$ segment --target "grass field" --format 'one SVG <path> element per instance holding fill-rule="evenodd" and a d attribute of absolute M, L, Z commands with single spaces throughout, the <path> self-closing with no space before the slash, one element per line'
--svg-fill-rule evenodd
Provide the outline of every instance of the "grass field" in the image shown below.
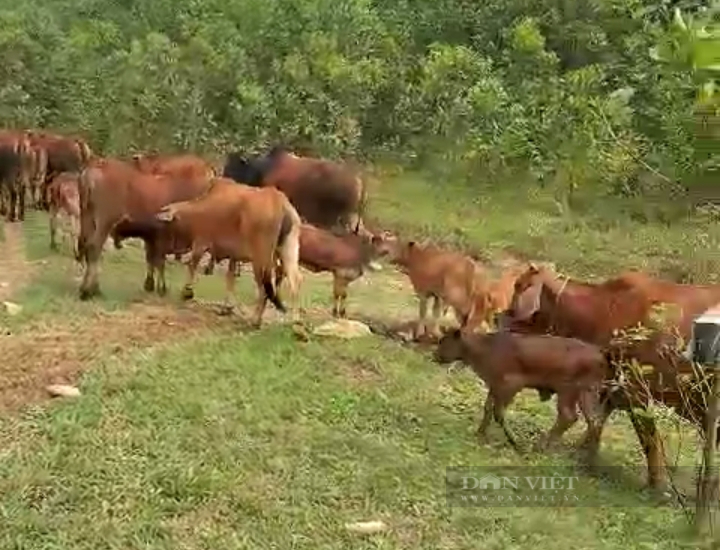
<path fill-rule="evenodd" d="M 33 213 L 23 226 L 6 227 L 0 268 L 1 296 L 24 306 L 19 316 L 1 317 L 0 356 L 0 544 L 1 549 L 217 549 L 254 548 L 601 549 L 664 549 L 692 547 L 683 510 L 662 503 L 644 490 L 644 462 L 626 417 L 618 413 L 609 424 L 601 450 L 602 464 L 615 467 L 606 479 L 582 478 L 580 492 L 609 506 L 584 508 L 448 508 L 445 498 L 445 468 L 520 465 L 570 467 L 577 463 L 572 446 L 585 428 L 578 424 L 554 454 L 517 456 L 505 443 L 501 431 L 494 426 L 490 445 L 479 445 L 473 437 L 484 389 L 468 371 L 440 369 L 424 353 L 375 336 L 348 341 L 317 337 L 302 343 L 274 311 L 263 331 L 249 331 L 238 317 L 218 317 L 208 302 L 222 298 L 222 266 L 213 277 L 202 277 L 196 291 L 199 304 L 181 304 L 178 297 L 184 270 L 171 265 L 169 298 L 146 297 L 141 288 L 144 271 L 138 247 L 107 251 L 101 276 L 104 299 L 84 304 L 76 299 L 78 273 L 66 247 L 58 254 L 49 253 L 45 214 Z M 370 212 L 377 223 L 413 235 L 464 244 L 493 258 L 509 253 L 555 261 L 559 268 L 580 276 L 606 275 L 629 264 L 676 275 L 682 267 L 692 279 L 708 278 L 712 267 L 698 251 L 716 254 L 719 231 L 706 221 L 682 221 L 673 227 L 633 221 L 611 205 L 574 215 L 558 213 L 552 202 L 515 190 L 487 195 L 400 175 L 375 188 Z M 348 313 L 403 319 L 414 315 L 416 304 L 403 277 L 387 269 L 352 285 Z M 509 412 L 509 422 L 526 447 L 553 422 L 554 402 L 540 403 L 535 392 L 524 392 Z M 328 318 L 331 288 L 328 277 L 306 275 L 303 300 L 311 325 Z M 670 459 L 692 466 L 696 443 L 689 429 L 675 430 L 665 421 Z M 43 387 L 47 382 L 76 381 L 84 394 L 77 400 L 46 402 Z M 363 536 L 346 532 L 345 522 L 383 519 L 390 527 L 382 534 Z M 250 307 L 255 293 L 246 274 L 238 285 L 239 302 Z"/>

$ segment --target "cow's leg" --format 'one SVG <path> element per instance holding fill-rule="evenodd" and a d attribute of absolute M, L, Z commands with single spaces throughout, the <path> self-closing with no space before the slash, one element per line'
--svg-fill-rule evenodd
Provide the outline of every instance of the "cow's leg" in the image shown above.
<path fill-rule="evenodd" d="M 537 442 L 535 446 L 537 451 L 543 451 L 560 439 L 567 430 L 574 425 L 578 418 L 577 408 L 580 397 L 576 391 L 565 391 L 558 393 L 557 408 L 557 415 L 555 423 L 548 433 Z"/>
<path fill-rule="evenodd" d="M 349 280 L 338 273 L 334 271 L 333 276 L 333 308 L 332 315 L 335 317 L 346 318 L 346 310 L 347 288 L 349 284 Z"/>
<path fill-rule="evenodd" d="M 71 214 L 69 217 L 70 227 L 70 231 L 72 246 L 75 247 L 80 234 L 80 222 L 78 217 Z M 75 255 L 77 258 L 77 251 L 75 251 Z"/>
<path fill-rule="evenodd" d="M 204 275 L 211 275 L 214 273 L 214 269 L 216 261 L 214 255 L 211 254 L 208 262 L 206 266 L 203 271 Z"/>
<path fill-rule="evenodd" d="M 646 456 L 648 471 L 648 484 L 653 489 L 663 487 L 666 477 L 666 471 L 663 459 L 664 455 L 664 447 L 662 439 L 658 431 L 654 419 L 646 416 L 639 416 L 631 412 L 630 415 L 633 426 Z"/>
<path fill-rule="evenodd" d="M 256 262 L 253 262 L 253 272 L 258 292 L 258 298 L 256 304 L 253 322 L 253 326 L 256 328 L 260 328 L 262 324 L 262 320 L 269 297 L 266 292 L 265 288 L 264 279 L 265 274 L 263 267 Z"/>
<path fill-rule="evenodd" d="M 18 213 L 18 217 L 19 221 L 23 222 L 25 218 L 26 196 L 26 185 L 24 179 L 19 183 L 18 194 L 18 206 L 19 210 Z"/>
<path fill-rule="evenodd" d="M 149 293 L 154 292 L 155 288 L 155 282 L 154 275 L 156 267 L 156 257 L 157 253 L 155 243 L 148 240 L 145 243 L 146 269 L 146 275 L 143 287 L 145 291 Z"/>
<path fill-rule="evenodd" d="M 0 180 L 0 216 L 7 216 L 7 196 L 8 192 L 6 183 Z"/>
<path fill-rule="evenodd" d="M 427 333 L 427 308 L 428 304 L 429 296 L 422 294 L 424 295 L 419 295 L 419 312 L 417 328 L 416 339 Z"/>
<path fill-rule="evenodd" d="M 493 417 L 494 403 L 493 392 L 489 391 L 483 407 L 484 411 L 476 435 L 480 442 L 484 442 L 487 434 L 487 430 Z"/>
<path fill-rule="evenodd" d="M 109 228 L 105 227 L 100 230 L 96 231 L 83 245 L 78 247 L 82 252 L 84 259 L 84 272 L 83 279 L 80 286 L 80 299 L 84 301 L 100 294 L 98 278 L 99 263 L 103 247 L 103 244 L 109 232 Z"/>
<path fill-rule="evenodd" d="M 49 211 L 49 221 L 50 243 L 50 250 L 57 250 L 58 248 L 56 236 L 58 227 L 58 219 L 59 211 L 56 205 L 52 204 L 51 203 Z"/>
<path fill-rule="evenodd" d="M 14 222 L 16 218 L 17 191 L 17 187 L 14 183 L 10 186 L 9 209 L 7 219 L 10 222 Z"/>
<path fill-rule="evenodd" d="M 593 389 L 582 394 L 580 400 L 580 407 L 587 424 L 587 432 L 581 447 L 584 448 L 588 465 L 594 468 L 598 454 L 600 438 L 600 432 L 602 428 L 601 422 L 604 422 L 603 417 L 604 411 L 599 410 L 600 405 L 599 394 L 599 390 Z"/>
<path fill-rule="evenodd" d="M 516 440 L 505 421 L 505 410 L 511 402 L 515 395 L 519 390 L 519 388 L 504 387 L 503 392 L 494 392 L 493 403 L 493 411 L 496 422 L 501 426 L 510 445 L 517 451 L 519 450 Z"/>
<path fill-rule="evenodd" d="M 225 276 L 225 284 L 226 290 L 222 313 L 227 314 L 231 314 L 235 308 L 235 288 L 236 278 L 235 274 L 237 261 L 229 258 L 227 270 Z"/>
<path fill-rule="evenodd" d="M 157 292 L 159 296 L 164 297 L 167 293 L 167 286 L 165 272 L 165 266 L 166 262 L 164 257 L 160 257 L 158 260 L 157 267 L 156 267 L 158 275 L 157 286 Z"/>
<path fill-rule="evenodd" d="M 438 296 L 433 296 L 433 303 L 432 314 L 433 316 L 431 334 L 435 337 L 440 337 L 441 335 L 439 327 L 439 322 L 441 314 L 442 308 L 442 299 Z"/>
<path fill-rule="evenodd" d="M 188 270 L 187 278 L 180 297 L 184 300 L 191 300 L 194 296 L 194 284 L 196 283 L 197 273 L 197 268 L 205 251 L 197 248 L 193 247 L 191 251 L 191 255 L 187 264 Z"/>

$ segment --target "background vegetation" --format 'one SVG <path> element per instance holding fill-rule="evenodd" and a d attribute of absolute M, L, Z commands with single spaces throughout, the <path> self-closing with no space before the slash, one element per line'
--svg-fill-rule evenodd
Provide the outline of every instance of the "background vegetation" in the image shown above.
<path fill-rule="evenodd" d="M 383 226 L 472 248 L 482 254 L 504 253 L 551 260 L 578 277 L 606 276 L 628 267 L 640 267 L 679 279 L 717 280 L 720 228 L 713 209 L 691 213 L 687 205 L 713 196 L 720 147 L 713 79 L 720 65 L 720 40 L 702 29 L 715 15 L 695 0 L 79 0 L 0 0 L 0 119 L 4 126 L 41 127 L 85 135 L 98 153 L 121 154 L 133 150 L 191 150 L 215 156 L 230 147 L 255 148 L 277 140 L 324 156 L 354 158 L 383 168 L 381 184 L 373 188 L 371 214 Z M 103 258 L 104 301 L 78 302 L 76 272 L 67 244 L 61 255 L 48 252 L 45 214 L 32 212 L 24 224 L 6 226 L 0 264 L 0 299 L 11 297 L 24 307 L 18 318 L 1 317 L 0 409 L 25 405 L 22 415 L 0 414 L 0 547 L 9 549 L 88 548 L 411 548 L 454 549 L 571 548 L 674 549 L 700 547 L 686 540 L 686 517 L 678 506 L 664 506 L 641 490 L 644 462 L 626 416 L 614 416 L 603 439 L 602 461 L 617 468 L 608 480 L 593 480 L 582 489 L 620 507 L 559 509 L 456 509 L 444 505 L 444 467 L 518 464 L 518 457 L 499 440 L 479 447 L 474 437 L 479 397 L 476 380 L 470 372 L 446 373 L 421 354 L 372 338 L 351 343 L 299 342 L 283 326 L 245 335 L 236 319 L 219 320 L 201 304 L 182 307 L 175 300 L 184 275 L 181 266 L 170 265 L 171 297 L 156 301 L 142 293 L 143 258 L 134 245 Z M 417 308 L 405 277 L 388 270 L 355 284 L 349 312 L 399 319 L 414 317 Z M 528 442 L 551 425 L 555 408 L 528 391 L 510 411 L 510 421 Z M 81 399 L 37 408 L 45 381 L 74 381 L 85 370 Z M 664 422 L 670 457 L 692 471 L 697 442 L 691 429 L 674 430 Z M 304 295 L 313 321 L 329 308 L 329 278 L 308 275 Z M 365 539 L 346 534 L 345 521 L 384 518 L 392 527 L 388 533 Z M 575 465 L 570 447 L 555 454 L 526 456 L 526 465 Z M 197 294 L 204 299 L 222 297 L 222 276 L 201 278 Z M 244 274 L 238 289 L 240 303 L 251 305 L 255 291 Z M 389 168 L 413 168 L 424 173 L 391 174 Z M 567 438 L 569 446 L 583 431 L 579 424 Z"/>
<path fill-rule="evenodd" d="M 558 187 L 564 203 L 583 185 L 622 195 L 671 193 L 706 181 L 719 151 L 714 109 L 698 101 L 692 50 L 673 24 L 674 7 L 709 18 L 702 1 L 596 0 L 493 0 L 481 3 L 458 0 L 33 0 L 20 2 L 0 1 L 0 119 L 13 126 L 39 126 L 84 133 L 99 152 L 116 153 L 139 149 L 216 151 L 226 147 L 257 147 L 259 143 L 278 140 L 325 155 L 356 156 L 375 160 L 390 155 L 393 161 L 443 167 L 474 181 L 479 174 L 502 182 L 530 180 Z"/>

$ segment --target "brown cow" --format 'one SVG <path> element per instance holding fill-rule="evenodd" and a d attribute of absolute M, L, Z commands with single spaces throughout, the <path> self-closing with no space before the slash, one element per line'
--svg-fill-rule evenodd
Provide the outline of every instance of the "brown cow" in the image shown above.
<path fill-rule="evenodd" d="M 0 132 L 0 215 L 5 215 L 8 221 L 13 223 L 16 219 L 23 222 L 25 214 L 25 197 L 30 171 L 30 146 L 27 134 L 21 131 L 7 130 Z"/>
<path fill-rule="evenodd" d="M 80 172 L 93 157 L 93 152 L 84 140 L 75 137 L 63 136 L 42 131 L 29 131 L 31 147 L 34 152 L 34 158 L 33 177 L 35 181 L 40 181 L 40 188 L 37 192 L 40 197 L 41 207 L 47 209 L 49 206 L 47 192 L 47 187 L 50 181 L 58 174 L 62 172 Z"/>
<path fill-rule="evenodd" d="M 383 254 L 380 248 L 383 238 L 374 235 L 370 238 L 352 233 L 341 235 L 336 235 L 329 231 L 304 223 L 301 225 L 299 261 L 301 266 L 314 273 L 329 272 L 333 274 L 333 302 L 332 315 L 336 317 L 346 317 L 347 287 L 354 281 L 362 277 L 365 269 L 369 268 L 374 259 Z M 284 275 L 283 270 L 279 267 L 276 273 L 276 285 L 280 284 Z"/>
<path fill-rule="evenodd" d="M 579 406 L 588 424 L 588 433 L 595 434 L 600 429 L 597 415 L 599 392 L 604 380 L 610 376 L 609 367 L 606 357 L 598 347 L 579 340 L 546 335 L 527 335 L 505 332 L 486 334 L 469 334 L 457 329 L 442 337 L 434 356 L 435 361 L 442 363 L 461 361 L 468 363 L 488 387 L 488 395 L 484 405 L 484 414 L 477 434 L 479 438 L 483 438 L 493 416 L 503 429 L 509 442 L 517 449 L 517 443 L 504 421 L 504 411 L 518 393 L 525 388 L 537 389 L 541 394 L 558 394 L 556 423 L 537 447 L 542 449 L 560 438 L 577 420 Z M 588 454 L 593 455 L 595 450 L 589 447 Z M 588 443 L 595 442 L 594 438 L 588 438 Z"/>
<path fill-rule="evenodd" d="M 227 157 L 222 176 L 252 186 L 274 186 L 285 193 L 304 221 L 325 229 L 332 229 L 339 226 L 347 230 L 363 233 L 362 218 L 366 200 L 366 190 L 361 178 L 346 166 L 324 159 L 297 156 L 287 151 L 282 147 L 276 146 L 263 156 L 249 159 L 244 158 L 237 152 L 230 153 Z"/>
<path fill-rule="evenodd" d="M 229 262 L 226 278 L 226 308 L 233 309 L 236 265 L 240 262 L 252 261 L 254 275 L 259 294 L 255 311 L 254 324 L 259 328 L 268 299 L 280 311 L 284 312 L 285 308 L 273 287 L 273 274 L 277 260 L 281 262 L 283 271 L 288 275 L 294 314 L 297 314 L 296 302 L 301 278 L 298 264 L 300 227 L 301 221 L 297 212 L 284 194 L 273 188 L 259 189 L 239 184 L 224 178 L 216 178 L 207 193 L 192 200 L 179 201 L 165 206 L 156 218 L 167 224 L 167 233 L 171 241 L 190 244 L 191 256 L 188 265 L 188 278 L 182 293 L 183 299 L 192 299 L 197 267 L 202 256 L 208 252 L 219 261 L 227 258 Z"/>
<path fill-rule="evenodd" d="M 461 327 L 466 327 L 473 305 L 473 298 L 476 292 L 476 287 L 482 279 L 478 265 L 470 258 L 458 252 L 445 250 L 433 245 L 421 245 L 413 241 L 403 242 L 394 238 L 387 238 L 382 246 L 382 253 L 387 255 L 390 262 L 396 265 L 408 275 L 419 300 L 419 308 L 418 337 L 425 333 L 439 334 L 438 324 L 444 301 L 452 308 Z M 428 330 L 426 318 L 429 298 L 434 298 L 433 309 L 433 323 L 432 330 Z"/>
<path fill-rule="evenodd" d="M 667 402 L 670 395 L 664 393 L 663 385 L 670 384 L 671 395 L 677 396 L 677 373 L 692 372 L 692 368 L 685 358 L 670 348 L 677 335 L 687 341 L 690 335 L 692 320 L 720 301 L 720 286 L 683 285 L 654 279 L 641 273 L 629 272 L 600 284 L 584 283 L 558 276 L 550 269 L 531 266 L 517 279 L 512 303 L 504 320 L 505 327 L 513 331 L 538 333 L 551 332 L 560 336 L 575 337 L 600 346 L 608 346 L 625 359 L 636 359 L 639 363 L 651 365 L 656 369 L 649 377 L 648 384 L 654 397 Z M 660 485 L 665 479 L 662 443 L 652 418 L 631 414 L 631 419 L 645 452 L 648 463 L 648 483 L 654 487 Z M 619 345 L 612 344 L 615 331 L 631 329 L 639 324 L 652 328 L 650 339 Z M 606 400 L 601 427 L 617 406 L 628 407 L 627 400 L 619 401 L 615 398 Z M 644 406 L 649 396 L 639 388 L 634 387 L 630 396 L 631 406 Z M 662 326 L 658 326 L 654 312 L 662 303 L 671 306 L 672 311 L 666 316 Z M 679 413 L 692 418 L 693 412 L 683 403 L 669 403 L 679 405 Z"/>
<path fill-rule="evenodd" d="M 138 153 L 132 156 L 132 162 L 139 170 L 145 173 L 170 176 L 177 180 L 183 178 L 191 180 L 202 179 L 209 180 L 215 178 L 215 171 L 212 165 L 200 157 L 191 154 L 177 155 L 143 154 Z M 214 262 L 211 257 L 210 263 L 206 269 L 211 273 Z M 181 254 L 175 253 L 176 262 L 182 260 Z M 116 241 L 114 246 L 118 249 L 122 248 L 121 244 Z"/>
<path fill-rule="evenodd" d="M 165 269 L 165 255 L 177 251 L 168 249 L 169 244 L 161 240 L 163 236 L 163 224 L 157 221 L 154 215 L 169 203 L 191 199 L 206 192 L 211 182 L 201 176 L 192 179 L 182 178 L 176 179 L 170 176 L 147 174 L 139 171 L 130 163 L 115 159 L 94 159 L 82 173 L 79 182 L 79 190 L 81 213 L 81 230 L 78 242 L 78 259 L 85 262 L 85 273 L 80 288 L 80 299 L 87 299 L 99 293 L 98 267 L 103 245 L 110 234 L 114 232 L 116 242 L 126 238 L 142 238 L 145 245 L 147 272 L 144 287 L 149 293 L 155 289 L 154 272 L 158 272 L 157 292 L 161 295 L 166 294 Z"/>

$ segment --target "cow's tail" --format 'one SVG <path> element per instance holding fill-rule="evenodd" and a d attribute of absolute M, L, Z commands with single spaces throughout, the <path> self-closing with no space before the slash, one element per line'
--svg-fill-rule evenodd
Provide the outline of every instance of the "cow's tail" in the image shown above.
<path fill-rule="evenodd" d="M 287 278 L 291 296 L 291 300 L 295 307 L 301 282 L 300 265 L 300 243 L 301 219 L 295 207 L 284 197 L 282 197 L 283 207 L 283 217 L 277 243 L 277 251 L 283 275 Z"/>
<path fill-rule="evenodd" d="M 93 156 L 93 152 L 84 140 L 77 139 L 76 141 L 78 148 L 82 165 L 83 166 L 87 165 L 87 163 L 91 160 Z"/>
<path fill-rule="evenodd" d="M 367 199 L 367 186 L 365 182 L 362 177 L 358 175 L 355 179 L 356 183 L 359 188 L 358 204 L 357 209 L 357 219 L 356 226 L 354 231 L 357 235 L 361 228 L 362 224 L 365 214 Z"/>
<path fill-rule="evenodd" d="M 87 243 L 89 236 L 93 235 L 97 229 L 96 225 L 96 207 L 94 201 L 94 188 L 95 184 L 92 173 L 92 168 L 83 169 L 78 177 L 78 193 L 80 212 L 80 229 L 77 242 L 76 259 L 80 262 L 86 253 Z"/>

